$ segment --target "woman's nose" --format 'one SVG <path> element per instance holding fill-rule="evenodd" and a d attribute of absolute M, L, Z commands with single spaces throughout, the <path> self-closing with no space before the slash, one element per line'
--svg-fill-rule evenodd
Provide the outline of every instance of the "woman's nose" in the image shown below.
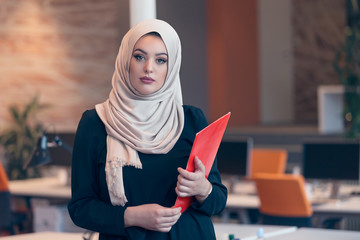
<path fill-rule="evenodd" d="M 150 73 L 153 72 L 153 65 L 151 61 L 149 60 L 147 60 L 145 64 L 145 69 L 144 69 L 146 73 Z"/>

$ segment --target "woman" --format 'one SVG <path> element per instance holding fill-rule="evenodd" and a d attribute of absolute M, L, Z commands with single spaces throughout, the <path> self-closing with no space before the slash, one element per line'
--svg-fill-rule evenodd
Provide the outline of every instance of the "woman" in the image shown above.
<path fill-rule="evenodd" d="M 163 21 L 154 19 L 141 22 L 132 28 L 123 38 L 116 61 L 111 90 L 109 97 L 104 103 L 96 105 L 95 109 L 86 111 L 81 119 L 77 130 L 73 153 L 72 178 L 72 198 L 68 207 L 71 218 L 79 226 L 100 233 L 100 239 L 215 239 L 214 229 L 210 217 L 222 211 L 225 206 L 228 191 L 221 183 L 220 176 L 215 164 L 206 180 L 204 167 L 199 159 L 195 159 L 195 173 L 187 172 L 185 169 L 195 135 L 199 131 L 208 125 L 201 109 L 182 105 L 182 100 L 179 75 L 181 59 L 181 47 L 178 35 L 170 25 Z M 191 207 L 182 213 L 180 208 L 172 208 L 177 197 L 193 196 L 195 200 Z"/>

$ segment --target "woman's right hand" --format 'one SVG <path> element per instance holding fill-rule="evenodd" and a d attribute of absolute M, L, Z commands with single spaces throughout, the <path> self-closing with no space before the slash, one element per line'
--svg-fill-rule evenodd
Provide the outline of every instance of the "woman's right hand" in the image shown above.
<path fill-rule="evenodd" d="M 157 204 L 144 204 L 146 205 L 141 205 L 133 207 L 128 207 L 125 211 L 124 215 L 125 227 L 138 226 L 152 231 L 169 232 L 172 226 L 177 222 L 181 215 L 181 208 L 169 208 L 161 206 Z"/>

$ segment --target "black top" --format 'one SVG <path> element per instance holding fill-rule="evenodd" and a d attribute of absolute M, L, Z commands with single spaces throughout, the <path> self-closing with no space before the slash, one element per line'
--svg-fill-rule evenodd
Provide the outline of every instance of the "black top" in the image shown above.
<path fill-rule="evenodd" d="M 127 207 L 153 203 L 168 207 L 173 206 L 177 196 L 175 190 L 178 175 L 177 167 L 186 168 L 187 162 L 196 133 L 207 126 L 206 118 L 200 109 L 190 106 L 184 106 L 185 122 L 181 136 L 171 151 L 166 154 L 148 154 L 138 153 L 142 164 L 142 169 L 138 169 L 128 166 L 123 167 L 123 175 L 125 192 L 128 202 L 124 207 L 111 205 L 105 175 L 105 164 L 107 151 L 106 144 L 106 132 L 105 127 L 94 109 L 84 112 L 78 127 L 73 151 L 72 172 L 72 198 L 68 206 L 70 216 L 76 225 L 100 233 L 100 239 L 134 239 L 139 240 L 144 239 L 148 240 L 152 239 L 156 240 L 169 239 L 175 240 L 180 239 L 186 240 L 191 239 L 216 239 L 210 216 L 221 212 L 225 207 L 227 196 L 227 189 L 221 182 L 220 175 L 217 169 L 216 158 L 208 178 L 212 184 L 213 190 L 206 200 L 201 204 L 195 200 L 191 207 L 183 212 L 177 223 L 173 226 L 169 233 L 156 232 L 137 227 L 124 228 L 124 212 Z"/>

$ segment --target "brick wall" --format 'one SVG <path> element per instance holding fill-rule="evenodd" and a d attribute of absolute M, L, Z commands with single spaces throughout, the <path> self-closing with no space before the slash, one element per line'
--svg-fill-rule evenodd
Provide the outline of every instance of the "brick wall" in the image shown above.
<path fill-rule="evenodd" d="M 114 62 L 122 36 L 127 30 L 129 25 L 128 8 L 128 1 L 108 0 L 35 0 L 13 0 L 9 1 L 2 1 L 0 5 L 0 130 L 9 124 L 8 106 L 12 104 L 22 105 L 28 102 L 35 94 L 39 94 L 41 103 L 51 104 L 51 108 L 42 112 L 39 116 L 44 124 L 55 124 L 58 131 L 74 131 L 76 127 L 82 112 L 107 98 L 111 85 L 111 79 L 114 69 Z"/>
<path fill-rule="evenodd" d="M 317 86 L 329 84 L 340 84 L 338 77 L 332 65 L 335 57 L 335 53 L 345 39 L 344 35 L 345 19 L 345 0 L 293 0 L 293 47 L 294 60 L 295 110 L 295 119 L 296 123 L 316 123 L 317 119 Z"/>

